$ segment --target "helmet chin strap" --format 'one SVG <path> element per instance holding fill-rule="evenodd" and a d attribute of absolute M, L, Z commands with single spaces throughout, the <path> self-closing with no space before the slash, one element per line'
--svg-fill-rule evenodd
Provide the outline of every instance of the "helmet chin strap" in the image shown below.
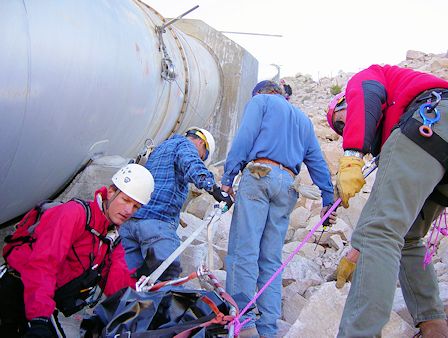
<path fill-rule="evenodd" d="M 107 199 L 106 201 L 103 201 L 100 195 L 98 195 L 98 203 L 101 209 L 105 215 L 108 220 L 109 220 L 111 224 L 114 224 L 109 215 L 109 209 L 110 205 L 113 201 L 118 195 L 121 191 L 118 187 L 111 199 Z"/>

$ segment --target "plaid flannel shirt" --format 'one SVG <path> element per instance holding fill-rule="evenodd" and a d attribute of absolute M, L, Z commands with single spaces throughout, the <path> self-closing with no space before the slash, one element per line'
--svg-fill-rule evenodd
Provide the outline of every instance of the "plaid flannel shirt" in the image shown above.
<path fill-rule="evenodd" d="M 156 219 L 171 223 L 175 225 L 179 224 L 180 211 L 187 197 L 188 191 L 188 183 L 193 183 L 197 188 L 211 191 L 215 182 L 213 174 L 208 170 L 199 156 L 198 151 L 195 146 L 188 138 L 178 135 L 174 135 L 154 149 L 149 158 L 145 166 L 149 169 L 154 178 L 155 184 L 155 189 L 148 204 L 144 205 L 134 214 L 133 218 L 148 219 Z"/>

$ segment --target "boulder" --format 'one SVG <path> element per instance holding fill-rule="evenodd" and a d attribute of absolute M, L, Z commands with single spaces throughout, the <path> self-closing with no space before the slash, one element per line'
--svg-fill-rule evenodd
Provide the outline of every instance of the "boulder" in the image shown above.
<path fill-rule="evenodd" d="M 282 293 L 282 307 L 283 319 L 290 324 L 294 324 L 300 313 L 303 308 L 308 302 L 300 293 L 301 289 L 294 283 L 293 283 L 283 288 Z"/>
<path fill-rule="evenodd" d="M 285 337 L 293 338 L 300 337 L 335 337 L 337 334 L 340 320 L 349 288 L 347 284 L 341 289 L 337 289 L 334 282 L 324 283 L 314 294 L 313 294 L 300 313 L 298 318 Z M 383 329 L 382 334 L 383 337 L 411 337 L 415 334 L 416 330 L 414 329 L 399 316 L 394 312 L 392 312 L 390 320 Z"/>
<path fill-rule="evenodd" d="M 406 54 L 406 60 L 411 60 L 422 59 L 424 58 L 426 54 L 423 52 L 412 50 L 408 50 Z"/>
<path fill-rule="evenodd" d="M 204 193 L 196 197 L 189 201 L 189 202 L 186 208 L 185 207 L 185 212 L 187 212 L 201 219 L 204 219 L 207 214 L 206 213 L 209 208 L 210 205 L 214 203 L 214 199 L 211 195 L 207 193 Z"/>
<path fill-rule="evenodd" d="M 294 209 L 290 215 L 290 220 L 289 227 L 295 230 L 301 228 L 305 228 L 307 224 L 307 222 L 310 216 L 310 211 L 304 207 L 302 206 L 297 207 L 299 208 Z"/>

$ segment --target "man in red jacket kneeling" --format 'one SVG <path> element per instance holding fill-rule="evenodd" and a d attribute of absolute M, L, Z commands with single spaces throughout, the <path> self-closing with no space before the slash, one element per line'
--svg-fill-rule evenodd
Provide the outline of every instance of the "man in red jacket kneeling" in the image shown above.
<path fill-rule="evenodd" d="M 79 200 L 72 200 L 46 210 L 36 224 L 26 229 L 29 233 L 26 241 L 22 237 L 12 236 L 12 240 L 2 249 L 6 264 L 2 266 L 3 275 L 0 280 L 0 337 L 57 337 L 65 336 L 56 319 L 57 310 L 68 316 L 78 311 L 87 305 L 98 286 L 107 297 L 124 287 L 135 287 L 135 281 L 132 277 L 124 258 L 124 251 L 119 239 L 117 228 L 124 222 L 129 219 L 138 208 L 149 201 L 154 187 L 153 177 L 147 169 L 137 164 L 128 164 L 117 172 L 112 178 L 113 185 L 96 190 L 94 201 L 86 202 Z M 36 209 L 32 209 L 18 225 L 25 223 Z"/>

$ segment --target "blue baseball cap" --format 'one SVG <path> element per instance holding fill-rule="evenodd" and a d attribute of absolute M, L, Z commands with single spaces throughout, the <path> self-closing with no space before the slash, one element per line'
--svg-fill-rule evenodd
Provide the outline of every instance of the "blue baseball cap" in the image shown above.
<path fill-rule="evenodd" d="M 269 80 L 265 80 L 255 84 L 257 85 L 253 88 L 252 95 L 253 96 L 254 96 L 260 92 L 258 91 L 260 91 L 266 88 L 272 88 L 272 90 L 281 93 L 281 90 L 279 86 L 276 82 Z"/>

